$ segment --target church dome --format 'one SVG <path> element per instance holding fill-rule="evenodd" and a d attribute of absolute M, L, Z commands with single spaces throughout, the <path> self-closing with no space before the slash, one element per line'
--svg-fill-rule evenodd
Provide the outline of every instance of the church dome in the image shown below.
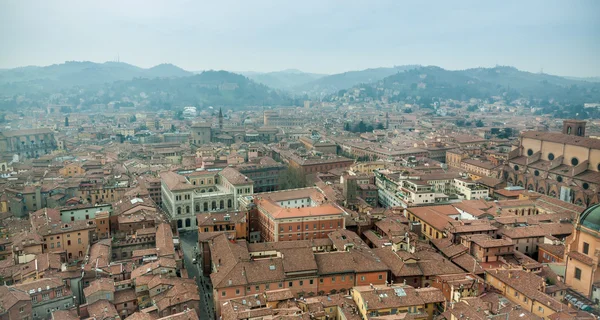
<path fill-rule="evenodd" d="M 580 224 L 583 226 L 593 230 L 600 231 L 600 203 L 595 205 L 591 206 L 585 210 L 583 212 L 580 216 Z"/>

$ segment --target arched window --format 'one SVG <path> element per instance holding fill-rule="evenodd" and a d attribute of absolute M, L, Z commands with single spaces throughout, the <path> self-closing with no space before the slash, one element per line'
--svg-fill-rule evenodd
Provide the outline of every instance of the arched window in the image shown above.
<path fill-rule="evenodd" d="M 182 228 L 183 226 L 182 220 L 177 220 L 177 226 L 178 228 Z"/>
<path fill-rule="evenodd" d="M 567 126 L 567 134 L 571 134 L 572 130 L 573 129 L 569 126 L 568 128 Z"/>
<path fill-rule="evenodd" d="M 579 136 L 583 136 L 583 131 L 582 127 L 578 127 L 577 131 L 577 135 Z"/>
<path fill-rule="evenodd" d="M 185 227 L 189 227 L 191 226 L 191 222 L 190 218 L 187 218 L 185 221 Z"/>
<path fill-rule="evenodd" d="M 217 205 L 216 201 L 212 201 L 211 205 L 211 209 L 214 210 L 216 210 L 217 209 Z"/>
<path fill-rule="evenodd" d="M 199 192 L 201 193 L 205 193 L 205 189 L 203 189 Z"/>
<path fill-rule="evenodd" d="M 177 207 L 177 213 L 178 215 L 182 213 L 181 211 L 182 211 L 181 207 Z"/>
<path fill-rule="evenodd" d="M 198 204 L 196 204 L 195 209 L 196 212 L 199 212 L 200 210 L 200 205 Z"/>
<path fill-rule="evenodd" d="M 213 192 L 213 188 L 209 188 L 208 191 L 209 192 Z"/>
<path fill-rule="evenodd" d="M 208 211 L 208 202 L 204 202 L 203 207 L 203 211 Z"/>
<path fill-rule="evenodd" d="M 190 211 L 190 206 L 186 206 L 186 213 L 188 213 L 189 215 Z"/>
<path fill-rule="evenodd" d="M 204 180 L 200 180 L 200 184 L 203 185 L 204 185 Z"/>
<path fill-rule="evenodd" d="M 196 185 L 196 180 L 193 180 L 193 185 Z"/>
<path fill-rule="evenodd" d="M 220 209 L 224 209 L 224 200 L 220 200 L 220 204 L 219 205 Z"/>
<path fill-rule="evenodd" d="M 229 199 L 228 198 L 227 203 L 228 208 L 231 208 L 232 206 L 232 201 L 233 200 Z"/>

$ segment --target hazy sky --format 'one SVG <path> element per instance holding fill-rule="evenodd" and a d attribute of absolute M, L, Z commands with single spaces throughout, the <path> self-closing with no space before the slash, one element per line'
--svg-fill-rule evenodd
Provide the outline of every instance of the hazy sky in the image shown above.
<path fill-rule="evenodd" d="M 169 62 L 188 70 L 221 69 L 239 71 L 271 71 L 294 68 L 312 72 L 333 73 L 372 67 L 411 64 L 437 65 L 449 69 L 461 69 L 480 66 L 511 65 L 524 70 L 574 76 L 600 76 L 600 1 L 551 1 L 429 1 L 371 0 L 367 1 L 293 0 L 186 1 L 74 0 L 0 0 L 0 68 L 61 63 L 67 60 L 88 60 L 98 62 L 116 59 L 143 67 Z"/>

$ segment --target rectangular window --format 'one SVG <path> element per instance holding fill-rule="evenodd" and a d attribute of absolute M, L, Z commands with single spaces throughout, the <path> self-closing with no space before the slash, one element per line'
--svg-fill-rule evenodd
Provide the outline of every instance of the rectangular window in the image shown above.
<path fill-rule="evenodd" d="M 300 286 L 304 285 L 303 284 L 303 280 L 300 280 L 299 283 Z"/>
<path fill-rule="evenodd" d="M 49 300 L 49 298 L 50 298 L 48 293 L 46 293 L 42 294 L 43 301 L 44 300 Z"/>
<path fill-rule="evenodd" d="M 332 277 L 332 282 L 335 282 L 336 281 L 336 277 L 334 277 L 336 276 Z"/>
<path fill-rule="evenodd" d="M 581 269 L 577 268 L 575 268 L 575 272 L 574 277 L 579 280 L 581 280 L 581 273 L 582 273 Z"/>
<path fill-rule="evenodd" d="M 315 282 L 312 280 L 313 279 L 309 280 L 309 284 L 311 285 Z"/>
<path fill-rule="evenodd" d="M 585 242 L 583 244 L 583 253 L 587 255 L 589 252 L 589 244 Z"/>
<path fill-rule="evenodd" d="M 289 283 L 289 287 L 293 287 L 293 283 L 291 280 Z"/>
<path fill-rule="evenodd" d="M 283 284 L 281 281 L 278 285 L 279 288 L 283 288 Z"/>
<path fill-rule="evenodd" d="M 56 290 L 55 293 L 56 297 L 62 297 L 63 293 L 62 290 Z"/>
<path fill-rule="evenodd" d="M 221 295 L 222 293 L 222 297 L 225 297 L 226 295 L 226 291 L 222 291 Z"/>

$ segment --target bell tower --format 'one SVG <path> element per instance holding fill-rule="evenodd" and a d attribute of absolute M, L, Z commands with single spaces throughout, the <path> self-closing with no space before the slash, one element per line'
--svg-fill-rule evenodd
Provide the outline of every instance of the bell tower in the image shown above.
<path fill-rule="evenodd" d="M 583 137 L 585 136 L 586 121 L 580 120 L 564 120 L 563 123 L 563 134 L 572 135 Z"/>

